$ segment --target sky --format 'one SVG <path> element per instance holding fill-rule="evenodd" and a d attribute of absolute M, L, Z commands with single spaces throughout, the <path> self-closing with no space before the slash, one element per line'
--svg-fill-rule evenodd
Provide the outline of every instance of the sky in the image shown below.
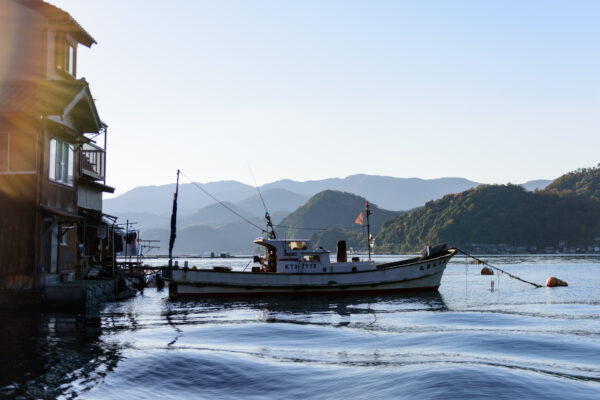
<path fill-rule="evenodd" d="M 107 182 L 119 195 L 136 186 L 173 183 L 178 168 L 195 181 L 235 180 L 258 185 L 281 179 L 307 180 L 342 177 L 358 173 L 418 178 L 463 177 L 482 183 L 520 183 L 535 179 L 551 179 L 578 168 L 598 165 L 600 156 L 600 1 L 427 1 L 258 1 L 48 0 L 71 14 L 99 43 L 90 49 L 79 46 L 78 76 L 87 78 L 102 119 L 109 125 Z"/>

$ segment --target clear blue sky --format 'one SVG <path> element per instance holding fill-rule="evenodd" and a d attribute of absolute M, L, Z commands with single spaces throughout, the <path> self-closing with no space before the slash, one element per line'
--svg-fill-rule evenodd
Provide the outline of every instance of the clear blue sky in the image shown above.
<path fill-rule="evenodd" d="M 246 163 L 250 164 L 259 184 L 283 178 L 301 180 L 342 177 L 357 173 L 428 178 L 459 176 L 485 183 L 518 183 L 537 178 L 553 178 L 570 170 L 600 163 L 600 1 L 251 1 L 49 0 L 75 17 L 99 42 L 90 49 L 80 47 L 78 75 L 88 78 L 101 116 L 109 125 L 109 184 L 117 186 L 117 195 L 137 185 L 173 183 L 177 167 L 199 182 L 230 179 L 253 183 Z"/>

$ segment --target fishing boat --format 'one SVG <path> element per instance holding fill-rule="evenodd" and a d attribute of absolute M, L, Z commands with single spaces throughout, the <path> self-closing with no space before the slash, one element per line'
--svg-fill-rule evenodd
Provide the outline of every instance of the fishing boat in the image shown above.
<path fill-rule="evenodd" d="M 268 211 L 266 215 L 266 235 L 253 240 L 255 244 L 263 247 L 265 251 L 264 256 L 254 256 L 252 269 L 237 271 L 229 267 L 221 266 L 199 269 L 193 267 L 172 265 L 172 250 L 175 237 L 175 226 L 178 188 L 174 196 L 169 257 L 169 266 L 163 270 L 163 278 L 169 282 L 169 294 L 172 299 L 192 297 L 291 295 L 362 294 L 394 293 L 438 290 L 445 267 L 457 250 L 444 245 L 428 246 L 420 256 L 399 261 L 377 264 L 371 258 L 372 237 L 370 233 L 369 217 L 371 213 L 369 202 L 365 207 L 368 247 L 368 260 L 353 256 L 348 260 L 345 241 L 338 241 L 336 262 L 331 262 L 330 251 L 320 247 L 314 249 L 310 239 L 277 239 Z"/>
<path fill-rule="evenodd" d="M 394 262 L 378 264 L 371 260 L 361 260 L 354 256 L 350 261 L 345 260 L 344 241 L 338 242 L 337 262 L 330 262 L 330 252 L 321 248 L 314 249 L 310 240 L 258 238 L 253 242 L 266 248 L 266 257 L 257 257 L 253 260 L 258 264 L 248 271 L 235 271 L 228 267 L 216 266 L 210 269 L 196 269 L 173 267 L 168 274 L 170 298 L 225 296 L 297 295 L 336 294 L 362 294 L 393 293 L 417 291 L 434 291 L 438 289 L 444 271 L 449 260 L 455 253 L 455 249 L 449 249 L 444 245 L 429 247 L 423 256 Z"/>

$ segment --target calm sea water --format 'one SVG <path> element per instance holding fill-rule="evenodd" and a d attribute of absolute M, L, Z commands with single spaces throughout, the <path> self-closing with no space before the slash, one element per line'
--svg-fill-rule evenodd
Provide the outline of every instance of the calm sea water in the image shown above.
<path fill-rule="evenodd" d="M 149 289 L 135 298 L 105 305 L 97 320 L 67 315 L 4 312 L 0 334 L 0 396 L 9 398 L 164 399 L 289 398 L 293 399 L 378 398 L 438 399 L 442 398 L 547 399 L 600 399 L 600 257 L 576 257 L 483 257 L 488 261 L 526 279 L 541 283 L 551 274 L 569 282 L 569 287 L 537 289 L 504 276 L 480 276 L 478 266 L 465 264 L 464 257 L 455 257 L 447 269 L 438 293 L 357 297 L 317 297 L 280 299 L 168 301 L 168 292 Z M 243 269 L 248 259 L 218 260 L 218 264 Z M 190 260 L 191 265 L 215 264 L 214 260 Z M 495 291 L 490 291 L 490 279 L 495 280 Z"/>

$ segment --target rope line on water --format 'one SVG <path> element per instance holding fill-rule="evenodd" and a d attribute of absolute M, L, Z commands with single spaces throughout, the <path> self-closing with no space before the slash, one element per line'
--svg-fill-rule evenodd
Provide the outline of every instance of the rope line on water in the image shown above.
<path fill-rule="evenodd" d="M 475 260 L 478 264 L 482 264 L 508 275 L 511 278 L 516 279 L 523 282 L 531 285 L 537 288 L 539 288 L 543 287 L 543 286 L 523 279 L 504 270 L 498 267 L 492 265 L 462 250 L 457 248 L 456 250 L 461 253 Z"/>

